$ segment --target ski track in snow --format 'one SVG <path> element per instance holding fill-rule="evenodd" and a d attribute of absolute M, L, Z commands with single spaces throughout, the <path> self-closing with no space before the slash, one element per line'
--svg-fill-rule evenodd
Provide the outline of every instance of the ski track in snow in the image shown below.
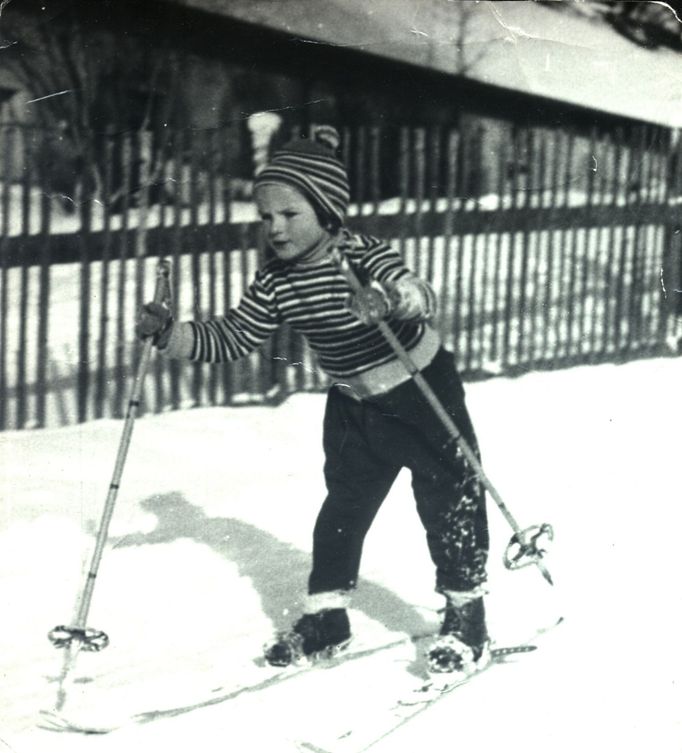
<path fill-rule="evenodd" d="M 278 408 L 207 408 L 145 417 L 137 422 L 88 624 L 107 631 L 112 643 L 102 654 L 80 655 L 65 709 L 75 719 L 115 726 L 132 714 L 187 707 L 186 713 L 153 715 L 146 723 L 125 725 L 105 736 L 48 732 L 36 726 L 38 710 L 54 705 L 61 654 L 45 639 L 48 629 L 70 620 L 109 483 L 122 423 L 108 419 L 70 427 L 0 434 L 0 588 L 3 597 L 0 720 L 0 751 L 39 753 L 173 750 L 357 753 L 382 732 L 397 696 L 419 682 L 419 650 L 409 642 L 388 651 L 247 692 L 233 693 L 239 683 L 259 682 L 269 674 L 254 663 L 269 636 L 298 616 L 304 593 L 314 517 L 323 496 L 321 433 L 323 395 L 295 395 Z M 659 359 L 497 379 L 469 385 L 467 392 L 488 473 L 522 526 L 549 521 L 557 535 L 548 565 L 558 585 L 551 590 L 533 567 L 510 574 L 500 562 L 510 531 L 492 503 L 489 511 L 492 541 L 488 606 L 490 630 L 500 645 L 511 644 L 561 614 L 566 620 L 529 656 L 480 676 L 371 747 L 372 753 L 411 752 L 431 744 L 470 751 L 597 750 L 679 752 L 682 654 L 676 638 L 681 632 L 678 448 L 680 359 Z M 400 476 L 367 538 L 359 588 L 352 615 L 358 643 L 371 645 L 437 626 L 439 599 L 432 591 L 432 570 L 405 474 Z"/>

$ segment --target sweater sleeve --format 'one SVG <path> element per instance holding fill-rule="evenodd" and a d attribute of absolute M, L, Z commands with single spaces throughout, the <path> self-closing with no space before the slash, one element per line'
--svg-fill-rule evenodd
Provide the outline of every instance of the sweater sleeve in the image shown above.
<path fill-rule="evenodd" d="M 384 285 L 394 283 L 401 278 L 412 274 L 404 262 L 400 254 L 386 243 L 373 238 L 367 237 L 369 248 L 362 258 L 361 263 L 370 278 Z"/>
<path fill-rule="evenodd" d="M 220 363 L 237 360 L 249 354 L 261 345 L 279 327 L 281 320 L 277 307 L 274 293 L 267 285 L 262 274 L 258 273 L 254 281 L 244 294 L 238 306 L 229 310 L 227 314 L 220 318 L 200 322 L 190 321 L 175 325 L 165 353 L 169 358 L 185 358 L 199 362 Z"/>

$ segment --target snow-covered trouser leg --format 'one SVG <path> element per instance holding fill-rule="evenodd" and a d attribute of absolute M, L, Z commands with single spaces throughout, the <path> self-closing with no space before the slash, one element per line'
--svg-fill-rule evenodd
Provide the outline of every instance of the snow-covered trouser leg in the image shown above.
<path fill-rule="evenodd" d="M 470 592 L 485 582 L 489 540 L 484 488 L 473 470 L 414 382 L 409 380 L 376 401 L 382 412 L 395 415 L 405 426 L 405 432 L 413 439 L 400 460 L 412 471 L 413 486 L 418 512 L 426 531 L 429 550 L 436 569 L 436 587 L 438 591 Z M 478 445 L 473 426 L 466 406 L 464 389 L 455 367 L 453 355 L 442 348 L 422 373 L 470 446 L 478 454 Z"/>

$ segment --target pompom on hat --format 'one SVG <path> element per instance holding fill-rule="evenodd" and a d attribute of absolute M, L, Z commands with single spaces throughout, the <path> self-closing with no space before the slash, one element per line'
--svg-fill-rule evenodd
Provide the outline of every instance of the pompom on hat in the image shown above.
<path fill-rule="evenodd" d="M 254 182 L 254 190 L 263 184 L 284 183 L 297 189 L 311 202 L 323 225 L 335 231 L 344 224 L 350 197 L 349 183 L 346 168 L 336 155 L 340 141 L 338 133 L 332 126 L 317 126 L 309 139 L 300 138 L 289 141 L 282 148 L 275 152 L 270 161 L 257 175 Z"/>

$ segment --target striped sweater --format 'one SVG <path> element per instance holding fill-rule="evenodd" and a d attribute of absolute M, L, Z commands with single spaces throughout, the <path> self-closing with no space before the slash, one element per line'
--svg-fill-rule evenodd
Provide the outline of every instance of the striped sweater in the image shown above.
<path fill-rule="evenodd" d="M 187 322 L 181 326 L 191 327 L 191 360 L 215 363 L 237 360 L 260 346 L 281 324 L 286 323 L 305 338 L 316 355 L 321 368 L 332 378 L 348 379 L 396 360 L 396 356 L 376 326 L 363 325 L 347 308 L 346 302 L 350 293 L 349 285 L 331 259 L 307 266 L 287 263 L 274 258 L 261 269 L 237 306 L 220 318 L 202 322 Z M 412 275 L 397 252 L 384 242 L 370 236 L 352 235 L 346 231 L 343 249 L 364 285 L 371 279 L 384 283 L 393 283 Z M 436 335 L 424 322 L 417 319 L 403 321 L 389 318 L 387 322 L 407 351 L 415 348 L 428 330 L 432 343 Z M 435 348 L 429 347 L 429 360 Z M 173 351 L 173 337 L 168 350 Z"/>

